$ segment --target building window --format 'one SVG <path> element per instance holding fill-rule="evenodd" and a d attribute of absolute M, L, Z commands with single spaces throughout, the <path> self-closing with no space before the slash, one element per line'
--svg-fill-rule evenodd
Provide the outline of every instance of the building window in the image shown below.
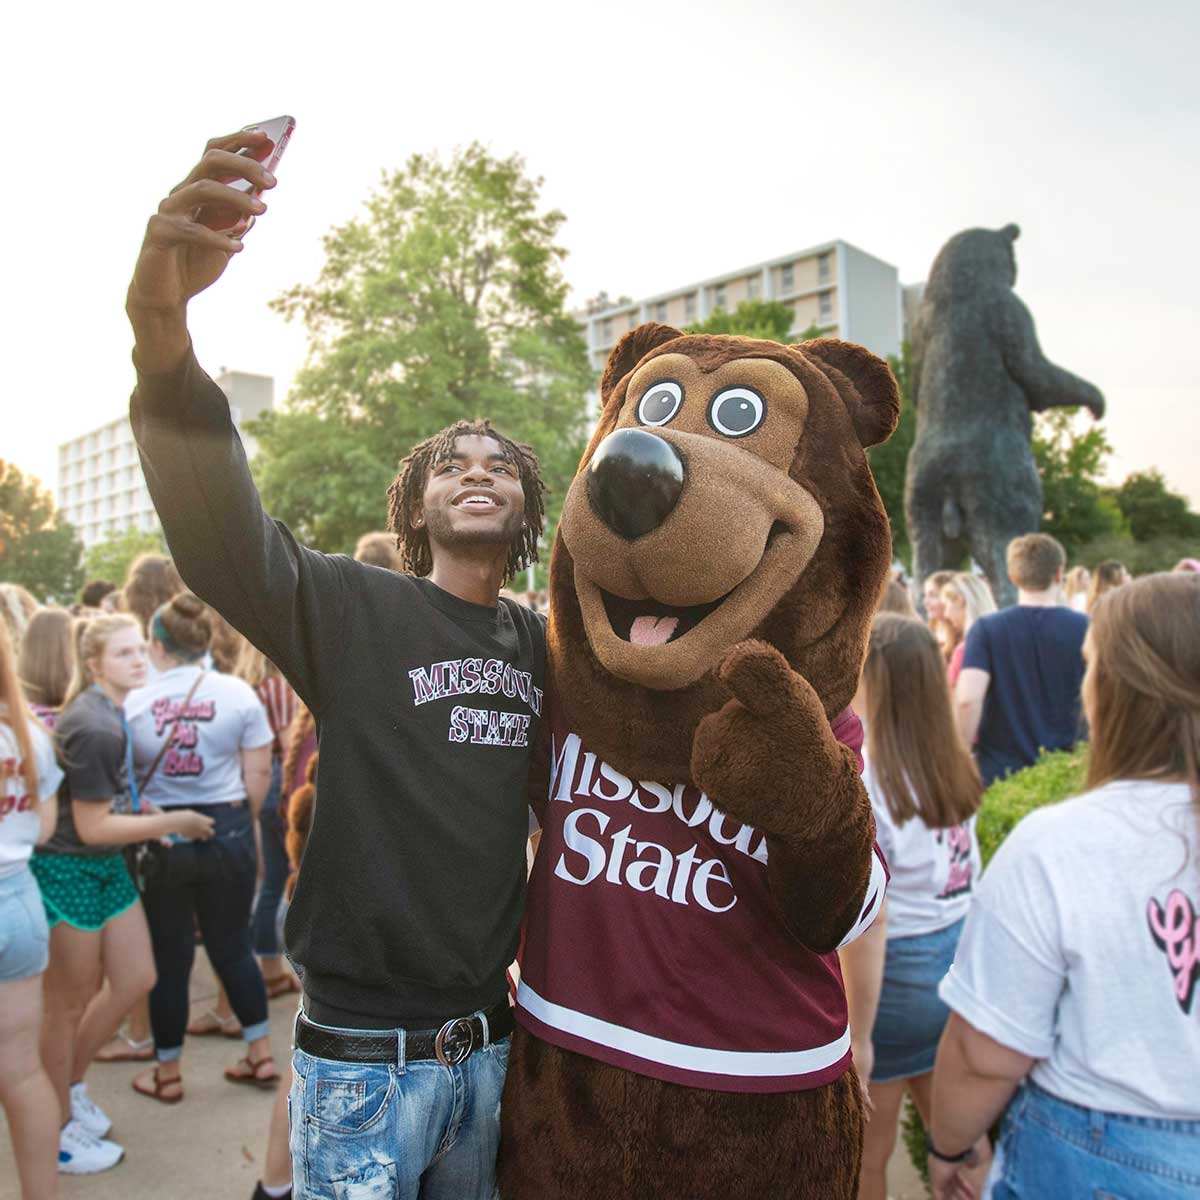
<path fill-rule="evenodd" d="M 794 264 L 788 263 L 781 268 L 781 289 L 784 293 L 788 293 L 794 290 L 795 283 L 794 270 Z"/>
<path fill-rule="evenodd" d="M 697 304 L 695 292 L 685 296 L 685 321 L 690 322 L 695 321 L 697 313 Z"/>
<path fill-rule="evenodd" d="M 667 306 L 666 302 L 657 302 L 654 307 L 654 320 L 661 323 L 665 323 L 667 319 Z"/>
<path fill-rule="evenodd" d="M 629 324 L 628 326 L 630 330 L 636 328 L 639 323 L 639 310 L 634 309 L 629 314 Z"/>
<path fill-rule="evenodd" d="M 601 344 L 607 344 L 613 340 L 612 318 L 604 318 L 601 323 Z"/>
<path fill-rule="evenodd" d="M 833 292 L 826 291 L 819 294 L 819 316 L 821 321 L 826 322 L 833 320 Z"/>
<path fill-rule="evenodd" d="M 832 252 L 826 252 L 818 255 L 818 281 L 822 283 L 829 282 L 832 278 Z"/>
<path fill-rule="evenodd" d="M 747 278 L 747 296 L 752 301 L 759 299 L 761 279 L 758 275 L 753 275 Z"/>
<path fill-rule="evenodd" d="M 722 309 L 726 308 L 726 284 L 717 284 L 714 290 L 714 307 Z"/>

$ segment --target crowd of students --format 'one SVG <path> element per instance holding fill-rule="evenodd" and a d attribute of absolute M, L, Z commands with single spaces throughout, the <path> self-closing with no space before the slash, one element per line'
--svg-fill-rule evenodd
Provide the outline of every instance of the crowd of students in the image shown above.
<path fill-rule="evenodd" d="M 5 587 L 0 638 L 0 1098 L 7 1114 L 24 1197 L 52 1196 L 57 1174 L 91 1174 L 116 1165 L 124 1148 L 108 1138 L 112 1122 L 88 1093 L 87 1074 L 93 1060 L 156 1060 L 132 1085 L 147 1097 L 172 1105 L 184 1097 L 181 1062 L 197 931 L 246 1045 L 245 1055 L 224 1072 L 227 1080 L 275 1091 L 281 1079 L 270 1054 L 267 998 L 300 987 L 282 955 L 278 919 L 289 869 L 281 800 L 286 750 L 304 751 L 313 723 L 275 667 L 186 590 L 168 558 L 145 554 L 133 564 L 123 589 L 90 585 L 76 610 L 22 603 L 19 590 Z"/>
<path fill-rule="evenodd" d="M 903 1098 L 910 1094 L 930 1134 L 935 1197 L 979 1196 L 990 1170 L 994 1198 L 1075 1193 L 1063 1180 L 1128 1195 L 1183 1196 L 1200 1178 L 1200 1117 L 1193 1080 L 1200 1042 L 1190 1014 L 1200 975 L 1197 796 L 1200 785 L 1200 573 L 1187 561 L 1174 573 L 1131 582 L 1121 566 L 1102 564 L 1070 594 L 1058 544 L 1036 534 L 1009 547 L 1018 605 L 999 613 L 984 580 L 962 571 L 926 581 L 923 619 L 894 580 L 881 600 L 854 706 L 866 726 L 864 777 L 891 878 L 884 917 L 842 952 L 856 1065 L 870 1108 L 860 1197 L 882 1200 Z M 121 1024 L 135 1028 L 147 996 L 154 1065 L 133 1080 L 135 1090 L 169 1105 L 183 1099 L 183 1035 L 240 1031 L 247 1049 L 225 1078 L 277 1092 L 261 1198 L 288 1195 L 287 1083 L 270 1056 L 267 997 L 298 988 L 280 948 L 278 915 L 289 870 L 285 800 L 300 787 L 313 797 L 314 721 L 271 662 L 247 643 L 222 647 L 232 674 L 215 669 L 216 614 L 187 592 L 165 558 L 143 557 L 107 610 L 14 606 L 0 628 L 0 1088 L 25 1196 L 52 1196 L 55 1174 L 102 1171 L 122 1159 L 108 1118 L 87 1092 L 87 1069 Z M 985 784 L 1091 732 L 1086 794 L 1023 820 L 984 876 L 975 824 Z M 222 989 L 216 1008 L 188 1026 L 188 986 L 198 929 Z M 306 807 L 292 826 L 294 864 L 312 813 Z M 1006 1111 L 994 1164 L 989 1130 Z M 971 671 L 986 677 L 981 701 Z M 364 538 L 363 557 L 381 549 Z"/>

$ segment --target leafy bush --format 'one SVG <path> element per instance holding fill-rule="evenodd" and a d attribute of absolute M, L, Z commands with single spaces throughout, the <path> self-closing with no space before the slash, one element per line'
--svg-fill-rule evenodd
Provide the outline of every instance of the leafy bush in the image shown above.
<path fill-rule="evenodd" d="M 1144 541 L 1137 541 L 1127 536 L 1113 536 L 1090 542 L 1072 556 L 1072 561 L 1091 567 L 1106 559 L 1114 559 L 1123 563 L 1134 576 L 1163 571 L 1170 571 L 1183 558 L 1200 556 L 1200 539 L 1175 536 L 1163 536 Z"/>
<path fill-rule="evenodd" d="M 1003 841 L 1022 818 L 1035 809 L 1059 802 L 1084 790 L 1087 766 L 1087 746 L 1083 744 L 1071 751 L 1044 751 L 1034 765 L 994 783 L 985 792 L 978 816 L 976 829 L 985 868 Z M 903 1139 L 916 1170 L 928 1183 L 925 1128 L 911 1098 L 906 1098 L 901 1122 Z"/>

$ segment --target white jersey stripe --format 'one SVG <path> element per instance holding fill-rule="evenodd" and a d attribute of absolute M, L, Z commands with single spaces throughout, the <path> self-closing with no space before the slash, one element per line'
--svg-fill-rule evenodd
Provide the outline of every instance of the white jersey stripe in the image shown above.
<path fill-rule="evenodd" d="M 517 991 L 517 1006 L 550 1027 L 602 1046 L 608 1047 L 663 1066 L 712 1074 L 745 1077 L 768 1077 L 801 1075 L 819 1071 L 835 1065 L 845 1056 L 850 1046 L 850 1032 L 848 1027 L 841 1037 L 829 1044 L 802 1050 L 773 1052 L 733 1051 L 686 1045 L 653 1036 L 587 1015 L 546 1000 L 522 980 Z"/>
<path fill-rule="evenodd" d="M 863 909 L 858 919 L 839 945 L 839 949 L 861 936 L 871 925 L 878 916 L 887 886 L 887 875 L 877 846 L 872 852 L 872 869 Z"/>

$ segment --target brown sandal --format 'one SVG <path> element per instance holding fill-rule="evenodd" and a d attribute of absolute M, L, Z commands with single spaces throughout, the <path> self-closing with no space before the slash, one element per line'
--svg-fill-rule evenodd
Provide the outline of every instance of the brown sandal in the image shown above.
<path fill-rule="evenodd" d="M 264 977 L 264 982 L 268 999 L 272 999 L 286 994 L 299 993 L 300 989 L 299 983 L 295 976 L 286 971 L 270 978 Z"/>
<path fill-rule="evenodd" d="M 233 1068 L 226 1068 L 224 1072 L 225 1079 L 232 1083 L 249 1085 L 264 1090 L 274 1090 L 280 1079 L 279 1073 L 275 1070 L 273 1057 L 269 1055 L 263 1057 L 256 1061 L 250 1059 L 248 1055 L 238 1061 Z M 271 1072 L 267 1075 L 258 1074 L 265 1065 Z"/>
<path fill-rule="evenodd" d="M 189 1023 L 186 1029 L 187 1035 L 193 1037 L 212 1037 L 221 1036 L 235 1040 L 242 1038 L 241 1027 L 235 1014 L 223 1018 L 212 1009 L 208 1009 Z"/>
<path fill-rule="evenodd" d="M 142 1095 L 167 1105 L 173 1105 L 181 1102 L 184 1096 L 182 1079 L 178 1077 L 170 1080 L 161 1080 L 160 1075 L 160 1069 L 157 1065 L 152 1072 L 153 1087 L 146 1087 L 139 1082 L 145 1077 L 140 1074 L 133 1079 L 131 1085 L 134 1091 Z M 170 1095 L 165 1094 L 167 1090 L 178 1088 L 178 1094 Z"/>

